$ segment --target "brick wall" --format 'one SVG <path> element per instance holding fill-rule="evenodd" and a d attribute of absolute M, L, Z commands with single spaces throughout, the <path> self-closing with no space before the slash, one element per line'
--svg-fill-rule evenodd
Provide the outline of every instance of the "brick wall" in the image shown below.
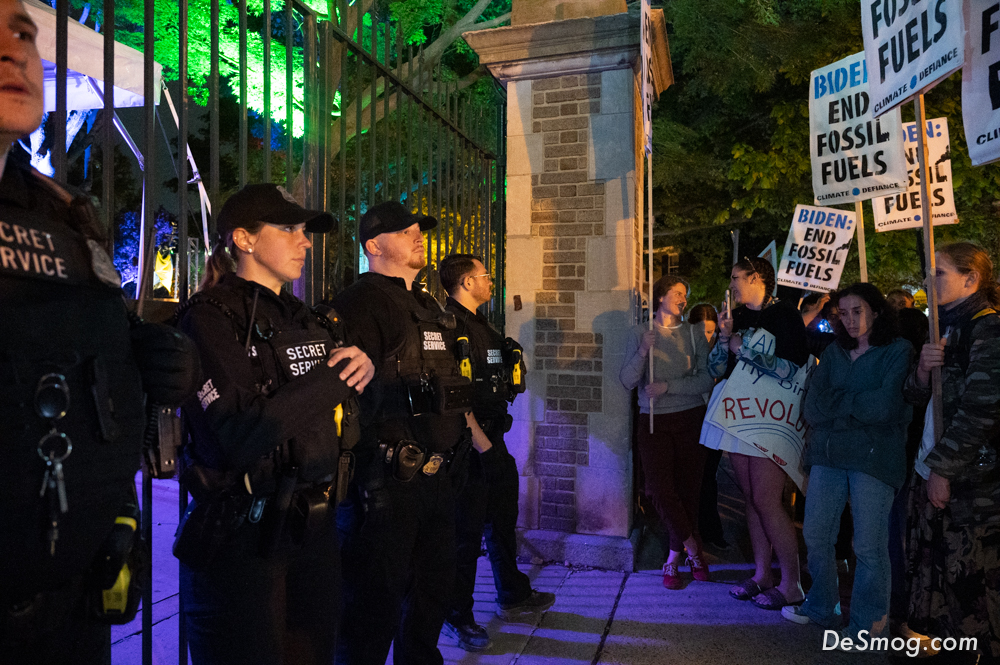
<path fill-rule="evenodd" d="M 603 335 L 577 329 L 576 295 L 586 290 L 586 262 L 588 238 L 604 235 L 604 181 L 588 180 L 588 158 L 590 135 L 590 115 L 600 113 L 601 74 L 594 74 L 538 80 L 532 83 L 532 133 L 541 134 L 544 147 L 544 172 L 532 175 L 531 206 L 531 234 L 543 239 L 543 289 L 535 293 L 535 346 L 533 370 L 546 374 L 545 421 L 535 424 L 535 473 L 541 484 L 540 528 L 573 532 L 576 527 L 575 489 L 576 467 L 588 465 L 588 413 L 602 412 Z"/>

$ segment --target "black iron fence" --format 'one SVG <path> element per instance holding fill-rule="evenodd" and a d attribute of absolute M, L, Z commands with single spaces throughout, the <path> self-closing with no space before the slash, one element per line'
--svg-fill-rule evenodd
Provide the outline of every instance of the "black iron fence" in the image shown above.
<path fill-rule="evenodd" d="M 308 303 L 314 303 L 350 284 L 365 267 L 356 232 L 360 216 L 373 204 L 392 199 L 441 221 L 427 236 L 427 287 L 441 297 L 435 266 L 447 253 L 478 253 L 499 286 L 504 282 L 505 99 L 497 85 L 467 87 L 442 67 L 440 47 L 431 58 L 422 47 L 404 46 L 399 26 L 372 10 L 373 0 L 256 1 L 251 12 L 247 0 L 103 0 L 102 4 L 76 0 L 23 0 L 38 24 L 51 32 L 47 87 L 56 97 L 39 135 L 23 141 L 36 165 L 92 195 L 115 242 L 114 260 L 140 313 L 163 319 L 196 288 L 206 255 L 215 239 L 215 216 L 228 194 L 251 182 L 279 182 L 307 207 L 332 211 L 341 221 L 335 232 L 314 238 L 303 276 L 292 288 Z M 152 662 L 152 585 L 147 583 L 143 601 L 143 662 Z M 143 537 L 151 538 L 151 471 L 143 464 Z M 488 314 L 503 327 L 503 292 L 499 292 Z M 187 662 L 183 621 L 179 622 L 180 662 Z M 180 492 L 181 511 L 186 506 L 186 492 Z"/>
<path fill-rule="evenodd" d="M 316 238 L 302 278 L 293 286 L 297 296 L 314 303 L 350 284 L 366 266 L 356 238 L 359 217 L 373 204 L 392 199 L 442 222 L 427 237 L 427 288 L 441 296 L 435 265 L 451 251 L 480 254 L 497 284 L 503 284 L 504 97 L 496 83 L 467 87 L 442 66 L 441 54 L 404 44 L 400 26 L 375 12 L 371 0 L 289 1 L 259 0 L 255 3 L 207 0 L 103 2 L 103 11 L 80 0 L 55 0 L 55 105 L 47 124 L 51 132 L 51 161 L 55 177 L 87 189 L 100 180 L 90 191 L 117 243 L 116 259 L 140 308 L 167 310 L 196 289 L 205 256 L 214 240 L 214 216 L 228 194 L 249 182 L 280 182 L 306 206 L 329 210 L 342 221 L 335 232 Z M 66 93 L 78 22 L 103 34 L 103 77 L 89 76 L 102 106 L 80 112 Z M 126 54 L 141 62 L 143 76 L 140 103 L 130 108 L 116 108 L 116 58 Z M 85 154 L 72 150 L 81 140 L 61 131 L 72 114 L 91 113 Z M 502 293 L 488 310 L 495 323 L 503 326 Z M 97 148 L 91 165 L 90 145 Z"/>

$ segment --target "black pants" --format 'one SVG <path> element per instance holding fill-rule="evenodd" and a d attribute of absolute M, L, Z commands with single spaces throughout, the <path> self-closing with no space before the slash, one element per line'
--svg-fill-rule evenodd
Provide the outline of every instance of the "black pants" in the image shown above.
<path fill-rule="evenodd" d="M 454 623 L 468 623 L 472 621 L 473 597 L 478 560 L 484 535 L 497 593 L 497 602 L 505 605 L 522 601 L 529 597 L 532 591 L 529 578 L 517 568 L 517 547 L 515 530 L 518 516 L 519 477 L 515 460 L 506 449 L 501 432 L 489 436 L 494 446 L 484 454 L 474 453 L 471 460 L 468 482 L 456 501 L 457 574 L 454 599 L 450 608 L 449 619 Z"/>
<path fill-rule="evenodd" d="M 180 564 L 180 590 L 193 665 L 328 665 L 332 662 L 339 617 L 340 561 L 332 510 L 329 523 L 311 534 L 301 547 L 282 549 L 270 556 L 260 556 L 261 525 L 244 523 L 206 571 L 196 571 Z"/>
<path fill-rule="evenodd" d="M 110 626 L 85 618 L 83 592 L 78 589 L 64 592 L 50 600 L 58 607 L 49 607 L 46 613 L 48 617 L 44 622 L 30 620 L 25 623 L 10 620 L 5 616 L 0 618 L 0 665 L 111 665 Z M 54 624 L 47 628 L 40 625 L 49 622 Z"/>
<path fill-rule="evenodd" d="M 338 509 L 338 528 L 343 545 L 343 617 L 335 662 L 341 665 L 384 665 L 391 645 L 396 665 L 440 665 L 443 661 L 437 643 L 453 590 L 455 571 L 455 546 L 454 495 L 448 473 L 459 469 L 442 469 L 431 477 L 418 472 L 410 482 L 399 482 L 379 468 L 375 482 L 353 482 L 346 500 Z"/>

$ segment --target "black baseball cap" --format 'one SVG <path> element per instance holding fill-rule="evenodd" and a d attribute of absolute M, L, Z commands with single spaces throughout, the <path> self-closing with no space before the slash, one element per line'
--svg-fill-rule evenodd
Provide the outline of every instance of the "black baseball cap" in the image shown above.
<path fill-rule="evenodd" d="M 360 242 L 362 246 L 369 240 L 383 233 L 394 233 L 405 229 L 415 224 L 419 224 L 420 231 L 426 231 L 436 227 L 439 222 L 435 218 L 412 213 L 397 201 L 387 201 L 371 207 L 361 218 L 359 226 Z"/>
<path fill-rule="evenodd" d="M 271 183 L 249 184 L 231 196 L 222 207 L 217 219 L 217 231 L 223 237 L 248 223 L 257 222 L 279 225 L 305 223 L 307 233 L 327 233 L 334 227 L 336 220 L 330 213 L 304 209 L 285 188 Z"/>

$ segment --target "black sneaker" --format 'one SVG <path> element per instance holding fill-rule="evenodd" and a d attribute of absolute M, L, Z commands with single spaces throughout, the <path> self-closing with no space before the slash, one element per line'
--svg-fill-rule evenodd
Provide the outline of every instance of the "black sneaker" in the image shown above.
<path fill-rule="evenodd" d="M 516 603 L 506 604 L 500 604 L 496 612 L 499 617 L 505 621 L 515 621 L 526 615 L 542 612 L 550 608 L 554 603 L 556 599 L 554 593 L 544 592 L 540 592 L 533 589 L 529 597 L 522 601 Z"/>
<path fill-rule="evenodd" d="M 457 642 L 459 647 L 470 652 L 480 652 L 489 648 L 492 644 L 486 629 L 473 621 L 469 623 L 456 625 L 447 620 L 444 625 L 444 630 L 446 634 L 454 638 Z"/>

